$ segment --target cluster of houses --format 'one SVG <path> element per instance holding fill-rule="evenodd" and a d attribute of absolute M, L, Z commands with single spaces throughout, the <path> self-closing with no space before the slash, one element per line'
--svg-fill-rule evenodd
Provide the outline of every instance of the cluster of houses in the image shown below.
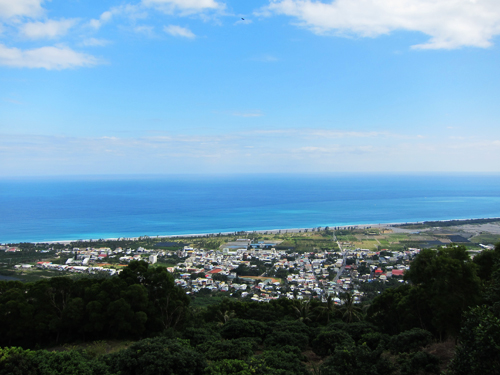
<path fill-rule="evenodd" d="M 64 264 L 55 264 L 45 261 L 29 264 L 16 265 L 16 268 L 29 269 L 33 267 L 57 271 L 88 273 L 106 272 L 112 275 L 119 273 L 121 268 L 132 260 L 145 260 L 151 264 L 166 263 L 172 265 L 166 268 L 175 275 L 175 283 L 190 293 L 212 292 L 216 291 L 227 292 L 236 297 L 245 298 L 263 302 L 279 298 L 299 299 L 319 298 L 324 300 L 331 294 L 339 301 L 338 296 L 340 292 L 350 291 L 358 301 L 364 296 L 360 289 L 360 284 L 378 281 L 384 282 L 391 278 L 395 278 L 402 282 L 404 271 L 409 268 L 410 261 L 421 250 L 413 249 L 397 252 L 384 250 L 377 252 L 372 250 L 355 248 L 350 242 L 338 243 L 340 250 L 318 251 L 307 253 L 294 253 L 292 249 L 281 249 L 278 242 L 253 242 L 247 239 L 240 239 L 223 245 L 219 250 L 199 249 L 185 246 L 176 251 L 163 251 L 140 248 L 136 250 L 118 248 L 114 250 L 107 248 L 68 249 L 61 251 L 61 256 L 69 256 Z M 248 270 L 256 272 L 245 272 L 255 276 L 246 276 L 239 271 L 242 265 Z M 171 261 L 175 256 L 177 263 Z"/>
<path fill-rule="evenodd" d="M 178 255 L 185 258 L 182 263 L 168 269 L 179 274 L 175 282 L 190 293 L 197 293 L 205 289 L 212 291 L 230 292 L 236 296 L 264 302 L 279 298 L 299 299 L 320 298 L 324 300 L 332 294 L 339 303 L 338 296 L 340 292 L 350 291 L 358 301 L 363 297 L 363 293 L 358 290 L 361 283 L 377 281 L 385 282 L 391 277 L 403 282 L 403 275 L 413 257 L 421 250 L 412 248 L 401 252 L 380 251 L 376 252 L 366 249 L 355 248 L 349 243 L 340 244 L 342 251 L 319 251 L 311 253 L 294 253 L 287 250 L 276 250 L 275 243 L 251 243 L 250 240 L 242 239 L 228 244 L 220 250 L 207 250 L 185 247 Z M 256 268 L 258 263 L 267 266 L 267 271 L 258 276 L 250 277 L 237 274 L 240 265 Z"/>

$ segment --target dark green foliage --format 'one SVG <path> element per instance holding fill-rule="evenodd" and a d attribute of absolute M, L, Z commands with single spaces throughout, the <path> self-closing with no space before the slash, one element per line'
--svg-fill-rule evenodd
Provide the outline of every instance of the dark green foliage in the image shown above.
<path fill-rule="evenodd" d="M 277 321 L 271 322 L 267 324 L 268 330 L 274 332 L 290 332 L 299 333 L 309 337 L 313 334 L 313 330 L 307 325 L 303 322 L 298 320 L 279 320 Z"/>
<path fill-rule="evenodd" d="M 500 317 L 500 261 L 497 261 L 493 266 L 490 280 L 487 284 L 487 287 L 485 293 L 485 298 L 486 302 L 490 305 L 493 312 L 497 317 Z M 500 244 L 497 244 L 495 250 L 496 253 L 500 253 Z"/>
<path fill-rule="evenodd" d="M 282 321 L 272 322 L 267 324 L 269 334 L 267 336 L 264 342 L 267 348 L 278 347 L 285 345 L 297 346 L 303 350 L 309 345 L 309 338 L 312 334 L 312 329 L 300 320 L 280 320 Z"/>
<path fill-rule="evenodd" d="M 383 350 L 387 348 L 390 339 L 389 335 L 378 332 L 372 332 L 368 333 L 364 333 L 358 341 L 358 345 L 366 345 L 372 350 L 378 349 Z"/>
<path fill-rule="evenodd" d="M 127 349 L 106 357 L 106 361 L 110 368 L 122 375 L 168 375 L 172 374 L 179 375 L 202 375 L 206 364 L 205 360 L 202 354 L 193 349 L 186 341 L 159 337 L 152 339 L 146 339 L 138 342 Z"/>
<path fill-rule="evenodd" d="M 494 268 L 496 262 L 498 261 L 499 255 L 498 253 L 492 250 L 483 250 L 482 252 L 474 257 L 473 261 L 477 266 L 477 275 L 484 281 L 490 281 Z"/>
<path fill-rule="evenodd" d="M 206 342 L 197 346 L 197 350 L 204 354 L 207 360 L 216 361 L 226 359 L 237 359 L 242 360 L 246 359 L 252 355 L 256 345 L 255 341 L 247 338 L 239 338 L 239 339 L 215 341 Z"/>
<path fill-rule="evenodd" d="M 255 373 L 274 375 L 309 375 L 304 364 L 301 362 L 301 358 L 297 357 L 294 353 L 281 351 L 266 351 L 257 357 L 257 361 L 262 363 L 265 366 L 255 366 L 259 369 Z"/>
<path fill-rule="evenodd" d="M 472 308 L 469 312 L 464 314 L 464 323 L 460 332 L 459 341 L 459 345 L 456 350 L 455 356 L 450 366 L 450 373 L 456 375 L 465 375 L 472 374 L 491 375 L 500 373 L 500 319 L 492 313 L 488 307 L 484 306 Z"/>
<path fill-rule="evenodd" d="M 377 331 L 377 329 L 374 325 L 370 323 L 365 321 L 349 323 L 350 324 L 339 321 L 331 323 L 328 327 L 328 329 L 340 330 L 344 331 L 350 335 L 355 342 L 359 341 L 363 335 Z"/>
<path fill-rule="evenodd" d="M 318 355 L 322 357 L 332 354 L 335 350 L 339 349 L 351 350 L 355 345 L 354 341 L 349 334 L 343 331 L 339 330 L 328 330 L 320 333 L 312 342 L 312 350 Z"/>
<path fill-rule="evenodd" d="M 308 346 L 308 342 L 309 340 L 308 336 L 303 333 L 292 331 L 275 331 L 267 336 L 264 342 L 266 348 L 280 347 L 286 344 L 287 345 L 298 347 L 303 350 Z"/>
<path fill-rule="evenodd" d="M 403 332 L 395 336 L 391 336 L 388 346 L 392 353 L 405 353 L 414 352 L 430 344 L 433 340 L 432 334 L 424 329 L 415 328 L 414 329 Z"/>
<path fill-rule="evenodd" d="M 420 328 L 428 330 L 441 339 L 447 336 L 456 336 L 459 330 L 462 312 L 470 306 L 476 305 L 481 299 L 481 283 L 476 274 L 476 265 L 470 259 L 464 246 L 452 246 L 436 250 L 424 249 L 416 256 L 411 265 L 410 270 L 405 273 L 405 279 L 411 282 L 411 285 L 404 285 L 397 288 L 387 290 L 378 297 L 374 299 L 368 311 L 368 319 L 380 328 L 383 332 L 393 335 L 412 328 Z"/>
<path fill-rule="evenodd" d="M 399 356 L 398 362 L 400 366 L 400 375 L 417 375 L 438 374 L 440 373 L 439 362 L 439 358 L 426 352 L 420 351 L 415 353 L 409 354 L 403 354 Z"/>
<path fill-rule="evenodd" d="M 112 375 L 107 365 L 100 361 L 93 359 L 78 351 L 50 352 L 43 350 L 35 351 L 23 350 L 19 348 L 6 348 L 0 350 L 0 374 L 3 375 Z"/>
<path fill-rule="evenodd" d="M 32 283 L 8 282 L 0 282 L 0 321 L 0 344 L 5 346 L 18 345 L 27 347 L 79 340 L 95 340 L 113 338 L 122 338 L 138 339 L 147 333 L 149 335 L 157 334 L 167 329 L 179 327 L 185 320 L 188 311 L 189 299 L 181 288 L 175 287 L 172 275 L 163 267 L 150 268 L 146 262 L 132 262 L 119 276 L 104 278 L 85 278 L 73 279 L 65 277 L 57 277 Z"/>
<path fill-rule="evenodd" d="M 196 346 L 209 341 L 217 341 L 221 339 L 221 335 L 217 331 L 207 328 L 201 328 L 189 327 L 184 329 L 182 333 L 182 338 L 190 341 L 191 346 L 196 347 Z"/>
<path fill-rule="evenodd" d="M 322 375 L 386 375 L 391 374 L 394 370 L 394 366 L 386 358 L 382 357 L 380 351 L 372 351 L 366 346 L 362 345 L 357 347 L 351 348 L 336 349 L 331 356 L 327 358 L 320 368 Z"/>
<path fill-rule="evenodd" d="M 266 324 L 255 320 L 231 319 L 223 326 L 221 330 L 221 334 L 223 338 L 230 339 L 242 337 L 258 337 L 263 338 L 267 333 L 267 329 Z"/>
<path fill-rule="evenodd" d="M 305 362 L 307 361 L 307 357 L 305 357 L 302 353 L 302 349 L 296 346 L 288 345 L 284 344 L 286 345 L 279 346 L 269 349 L 270 350 L 275 350 L 287 353 L 290 353 L 302 361 Z"/>
<path fill-rule="evenodd" d="M 230 359 L 223 359 L 225 360 L 211 362 L 205 370 L 205 375 L 250 375 L 254 373 L 254 371 L 249 364 L 244 361 L 240 360 Z"/>
<path fill-rule="evenodd" d="M 425 249 L 414 259 L 409 270 L 405 274 L 405 279 L 409 280 L 412 284 L 421 288 L 432 311 L 432 321 L 433 329 L 442 337 L 446 335 L 456 336 L 459 332 L 462 312 L 470 306 L 476 305 L 480 300 L 480 280 L 476 274 L 476 266 L 470 259 L 465 246 L 453 246 L 442 248 L 437 251 Z"/>
<path fill-rule="evenodd" d="M 422 288 L 408 285 L 399 286 L 401 287 L 386 290 L 378 297 L 373 300 L 368 310 L 367 315 L 368 320 L 373 323 L 386 334 L 394 335 L 400 332 L 416 327 L 427 329 L 433 329 L 432 321 L 433 313 L 425 292 Z"/>

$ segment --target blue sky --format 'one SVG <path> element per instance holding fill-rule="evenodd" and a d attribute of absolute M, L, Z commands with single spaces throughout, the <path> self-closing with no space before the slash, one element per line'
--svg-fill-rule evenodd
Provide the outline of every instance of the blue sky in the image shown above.
<path fill-rule="evenodd" d="M 496 0 L 349 0 L 324 1 L 298 0 L 137 0 L 133 1 L 33 0 L 0 0 L 0 176 L 35 175 L 191 173 L 462 172 L 500 172 L 500 57 L 498 48 L 500 31 L 500 2 Z"/>

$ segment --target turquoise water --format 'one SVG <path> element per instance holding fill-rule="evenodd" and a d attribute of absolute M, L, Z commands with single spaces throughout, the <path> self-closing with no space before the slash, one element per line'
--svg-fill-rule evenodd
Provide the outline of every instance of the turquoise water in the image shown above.
<path fill-rule="evenodd" d="M 127 177 L 104 177 L 0 179 L 0 242 L 41 241 L 165 235 L 311 227 L 474 218 L 500 217 L 500 175 L 465 174 L 461 175 L 343 175 L 334 176 L 274 175 Z"/>

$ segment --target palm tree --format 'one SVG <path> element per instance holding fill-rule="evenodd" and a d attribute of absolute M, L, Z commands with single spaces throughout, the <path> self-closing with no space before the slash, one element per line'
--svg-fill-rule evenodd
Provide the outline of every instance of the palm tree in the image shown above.
<path fill-rule="evenodd" d="M 348 323 L 355 321 L 359 321 L 361 318 L 361 308 L 355 305 L 355 301 L 354 297 L 351 293 L 347 292 L 345 293 L 341 293 L 340 298 L 342 301 L 342 305 L 339 311 L 343 312 L 342 319 Z"/>
<path fill-rule="evenodd" d="M 332 295 L 330 293 L 327 298 L 326 303 L 321 306 L 318 307 L 319 314 L 318 318 L 322 316 L 326 315 L 327 320 L 327 324 L 329 324 L 329 321 L 331 316 L 337 309 L 335 305 L 334 299 Z"/>
<path fill-rule="evenodd" d="M 232 310 L 220 310 L 216 313 L 218 313 L 218 317 L 220 321 L 219 325 L 220 324 L 222 325 L 228 322 L 228 321 L 236 316 L 236 313 Z"/>
<path fill-rule="evenodd" d="M 295 313 L 298 319 L 299 320 L 304 322 L 311 321 L 312 312 L 310 310 L 310 300 L 295 300 L 294 303 L 295 301 L 294 307 Z"/>

